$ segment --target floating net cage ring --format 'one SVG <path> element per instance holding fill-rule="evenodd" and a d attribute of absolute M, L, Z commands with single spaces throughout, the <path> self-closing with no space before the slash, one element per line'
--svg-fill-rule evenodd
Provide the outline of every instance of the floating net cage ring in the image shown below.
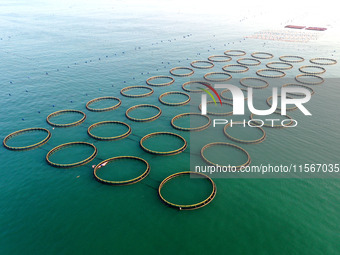
<path fill-rule="evenodd" d="M 301 66 L 299 69 L 300 72 L 307 74 L 319 75 L 325 73 L 326 71 L 326 69 L 322 67 L 318 66 L 311 66 L 305 65 L 307 66 Z M 313 68 L 318 69 L 321 71 L 313 72 L 304 70 L 307 68 Z"/>
<path fill-rule="evenodd" d="M 206 115 L 202 115 L 199 113 L 184 113 L 177 115 L 173 118 L 172 117 L 171 124 L 173 128 L 183 131 L 201 131 L 206 129 L 210 126 L 211 122 L 211 121 L 210 117 Z M 179 119 L 187 116 L 197 116 L 202 117 L 206 119 L 207 119 L 207 123 L 201 126 L 197 127 L 191 127 L 185 128 L 187 127 L 181 127 L 175 124 L 174 122 Z"/>
<path fill-rule="evenodd" d="M 303 57 L 294 55 L 287 55 L 279 57 L 280 60 L 284 62 L 293 63 L 303 62 L 305 59 Z"/>
<path fill-rule="evenodd" d="M 87 102 L 86 107 L 87 110 L 95 112 L 100 112 L 113 110 L 118 108 L 121 104 L 121 100 L 119 98 L 115 97 L 111 97 L 107 96 L 109 97 L 102 97 L 96 98 Z M 113 100 L 118 101 L 118 103 L 112 106 L 103 108 L 92 108 L 91 105 L 92 103 L 102 101 L 104 100 Z"/>
<path fill-rule="evenodd" d="M 209 61 L 214 62 L 228 62 L 232 60 L 233 59 L 229 56 L 223 55 L 211 55 L 213 56 L 209 56 L 208 59 Z"/>
<path fill-rule="evenodd" d="M 223 95 L 231 90 L 227 89 L 226 89 L 222 91 L 221 92 L 220 94 L 222 99 L 229 101 L 233 101 L 233 98 L 230 98 Z M 247 90 L 243 88 L 240 89 L 244 92 L 247 92 Z M 247 100 L 248 98 L 249 97 L 244 97 L 244 100 Z"/>
<path fill-rule="evenodd" d="M 274 57 L 274 55 L 270 53 L 264 52 L 253 52 L 251 55 L 252 57 L 260 59 L 270 59 Z M 261 55 L 265 55 L 266 56 L 261 56 Z"/>
<path fill-rule="evenodd" d="M 282 71 L 277 69 L 261 69 L 257 71 L 256 70 L 256 74 L 259 76 L 267 78 L 281 78 L 285 76 L 286 75 L 285 72 Z M 278 73 L 277 75 L 273 75 L 263 74 L 266 72 L 274 72 Z"/>
<path fill-rule="evenodd" d="M 170 92 L 166 92 L 162 94 L 159 96 L 159 100 L 162 104 L 170 106 L 178 106 L 185 105 L 189 103 L 191 99 L 190 95 L 187 94 L 183 92 L 177 91 L 172 91 Z M 173 103 L 167 102 L 162 99 L 166 96 L 168 95 L 183 95 L 187 97 L 187 99 L 181 102 Z"/>
<path fill-rule="evenodd" d="M 192 68 L 186 67 L 174 67 L 176 68 L 172 68 L 170 71 L 170 75 L 171 74 L 175 76 L 181 77 L 185 77 L 190 76 L 194 74 L 194 70 Z M 188 70 L 188 73 L 180 74 L 175 74 L 177 73 L 173 72 L 177 70 Z"/>
<path fill-rule="evenodd" d="M 149 153 L 157 155 L 173 155 L 178 154 L 184 151 L 187 147 L 187 141 L 181 136 L 177 134 L 169 132 L 153 132 L 155 133 L 151 133 L 143 137 L 140 141 L 140 145 L 143 150 Z M 169 135 L 180 139 L 183 141 L 183 145 L 177 149 L 176 150 L 168 151 L 156 151 L 146 148 L 143 143 L 146 140 L 159 135 Z"/>
<path fill-rule="evenodd" d="M 246 150 L 241 147 L 240 146 L 229 143 L 219 142 L 212 142 L 214 143 L 210 143 L 202 147 L 201 152 L 201 156 L 204 161 L 211 165 L 219 165 L 215 163 L 208 160 L 204 155 L 204 151 L 208 148 L 218 145 L 226 146 L 235 148 L 243 152 L 247 157 L 247 161 L 241 165 L 235 166 L 238 171 L 241 167 L 243 167 L 247 166 L 251 163 L 251 159 L 249 154 Z"/>
<path fill-rule="evenodd" d="M 167 205 L 171 207 L 176 208 L 180 210 L 192 210 L 201 208 L 205 206 L 211 202 L 214 198 L 216 194 L 217 190 L 216 186 L 213 180 L 208 176 L 204 174 L 197 172 L 186 171 L 184 172 L 179 172 L 171 175 L 164 179 L 159 186 L 158 190 L 158 194 L 161 200 Z M 198 203 L 192 204 L 178 204 L 172 203 L 168 201 L 163 197 L 161 192 L 164 185 L 169 181 L 175 178 L 184 175 L 197 175 L 197 176 L 205 178 L 209 180 L 212 186 L 212 191 L 208 197 L 204 200 Z"/>
<path fill-rule="evenodd" d="M 310 59 L 310 63 L 316 64 L 319 65 L 332 65 L 337 64 L 337 61 L 335 59 L 325 58 L 312 58 L 314 59 Z M 329 61 L 327 62 L 320 62 L 320 60 L 323 61 Z"/>
<path fill-rule="evenodd" d="M 269 96 L 266 100 L 267 105 L 271 107 L 272 106 L 271 99 L 272 101 L 272 96 Z M 298 107 L 296 106 L 292 106 L 294 107 L 288 107 L 287 106 L 286 111 L 292 111 L 298 109 Z M 288 96 L 286 96 L 286 98 L 293 99 L 292 97 Z M 275 108 L 278 110 L 281 110 L 281 108 L 279 107 Z M 281 95 L 278 95 L 278 97 L 281 97 Z"/>
<path fill-rule="evenodd" d="M 276 128 L 286 128 L 284 127 L 289 126 L 293 124 L 293 119 L 288 115 L 283 115 L 288 119 L 290 119 L 290 122 L 284 126 L 280 125 L 272 125 L 274 126 L 267 124 L 266 125 L 264 122 L 263 127 Z M 253 112 L 250 116 L 250 120 L 257 124 L 258 125 L 262 124 L 257 121 L 253 119 L 254 115 Z M 280 113 L 274 112 L 275 114 L 279 114 Z"/>
<path fill-rule="evenodd" d="M 196 83 L 205 85 L 212 86 L 210 83 L 203 81 L 187 81 L 189 82 L 184 82 L 186 83 L 182 84 L 182 89 L 187 92 L 194 93 L 202 93 L 202 90 L 198 89 L 194 90 L 196 89 L 190 89 L 186 88 L 186 86 L 192 84 Z"/>
<path fill-rule="evenodd" d="M 230 56 L 242 56 L 246 55 L 246 52 L 242 50 L 228 50 L 224 52 L 225 55 Z"/>
<path fill-rule="evenodd" d="M 102 183 L 107 184 L 118 186 L 125 185 L 133 184 L 138 182 L 142 180 L 148 175 L 150 171 L 150 167 L 149 163 L 145 160 L 141 158 L 133 156 L 117 156 L 119 157 L 115 157 L 107 159 L 101 162 L 94 168 L 94 172 L 93 173 L 96 180 Z M 99 177 L 98 178 L 97 172 L 100 168 L 104 166 L 108 163 L 114 161 L 119 160 L 121 159 L 128 159 L 140 161 L 144 163 L 145 163 L 146 167 L 145 171 L 140 175 L 132 179 L 121 181 L 111 181 L 103 179 Z"/>
<path fill-rule="evenodd" d="M 266 137 L 266 133 L 264 129 L 260 127 L 253 127 L 256 128 L 262 132 L 262 136 L 258 139 L 250 140 L 245 140 L 239 139 L 234 137 L 229 134 L 228 134 L 227 130 L 231 125 L 231 123 L 229 123 L 224 127 L 223 131 L 226 136 L 230 139 L 236 142 L 247 144 L 255 144 L 260 143 L 264 141 Z M 236 122 L 236 124 L 241 124 L 244 122 Z"/>
<path fill-rule="evenodd" d="M 116 140 L 125 138 L 131 134 L 131 127 L 127 124 L 123 122 L 117 121 L 102 121 L 93 124 L 88 128 L 87 132 L 89 136 L 95 139 L 100 140 Z M 110 124 L 116 124 L 124 126 L 128 128 L 128 129 L 129 130 L 124 133 L 116 136 L 110 137 L 105 137 L 97 136 L 91 133 L 91 130 L 99 126 L 107 125 Z"/>
<path fill-rule="evenodd" d="M 263 89 L 268 87 L 269 85 L 269 83 L 265 80 L 260 78 L 254 77 L 246 77 L 241 79 L 239 80 L 241 81 L 239 81 L 241 85 L 245 87 L 249 87 L 255 89 Z M 248 85 L 244 82 L 248 80 L 254 80 L 259 81 L 264 83 L 264 85 L 262 86 L 254 86 Z"/>
<path fill-rule="evenodd" d="M 149 104 L 139 104 L 141 105 L 136 105 L 131 107 L 128 109 L 127 110 L 125 114 L 127 118 L 133 121 L 139 122 L 143 122 L 152 121 L 158 118 L 159 118 L 162 113 L 162 110 L 157 106 Z M 155 115 L 151 117 L 145 118 L 139 119 L 141 118 L 136 118 L 129 116 L 129 113 L 133 110 L 137 109 L 139 108 L 153 108 L 158 110 L 158 113 Z"/>
<path fill-rule="evenodd" d="M 51 137 L 51 135 L 50 131 L 44 128 L 26 128 L 28 129 L 24 129 L 16 131 L 8 135 L 4 138 L 3 143 L 4 147 L 11 150 L 27 150 L 40 147 L 41 146 L 45 144 Z M 6 143 L 12 138 L 18 135 L 29 132 L 33 132 L 31 131 L 42 131 L 48 134 L 47 135 L 45 138 L 38 142 L 37 143 L 25 146 L 17 147 L 19 146 L 11 146 Z"/>
<path fill-rule="evenodd" d="M 237 63 L 244 66 L 256 66 L 261 64 L 261 61 L 255 58 L 241 58 L 237 60 Z M 242 61 L 252 61 L 255 63 L 250 63 L 244 62 Z"/>
<path fill-rule="evenodd" d="M 318 85 L 323 83 L 324 81 L 325 80 L 321 77 L 316 75 L 310 74 L 299 74 L 301 75 L 297 75 L 295 78 L 296 81 L 307 85 Z M 303 81 L 303 78 L 306 78 L 309 77 L 317 78 L 320 81 L 311 82 L 313 81 Z"/>
<path fill-rule="evenodd" d="M 214 63 L 213 63 L 209 61 L 201 60 L 198 60 L 191 62 L 191 66 L 198 69 L 209 69 L 214 67 Z M 207 66 L 201 66 L 195 64 L 200 64 L 198 63 L 210 64 Z"/>
<path fill-rule="evenodd" d="M 66 110 L 62 110 L 54 112 L 47 116 L 46 120 L 49 125 L 57 127 L 67 127 L 74 126 L 80 124 L 85 121 L 86 117 L 86 115 L 84 112 L 77 110 L 72 110 L 68 109 Z M 70 123 L 62 124 L 58 124 L 51 122 L 50 118 L 66 113 L 77 113 L 83 115 L 83 116 L 80 120 Z"/>
<path fill-rule="evenodd" d="M 207 109 L 207 113 L 208 115 L 221 116 L 227 116 L 232 115 L 233 111 L 223 113 L 215 112 L 209 112 Z M 222 102 L 222 105 L 226 105 L 233 106 L 233 104 L 228 102 Z M 210 104 L 218 104 L 220 103 L 216 103 L 212 101 L 207 101 L 207 105 Z M 201 112 L 202 105 L 201 103 L 198 107 Z"/>
<path fill-rule="evenodd" d="M 281 87 L 300 87 L 308 89 L 311 93 L 312 96 L 315 92 L 312 88 L 302 84 L 288 83 L 289 84 L 285 84 Z M 302 94 L 299 94 L 290 92 L 288 93 L 286 94 L 288 95 L 299 96 Z"/>
<path fill-rule="evenodd" d="M 207 81 L 214 82 L 224 82 L 229 80 L 232 79 L 232 75 L 228 73 L 224 72 L 211 72 L 209 73 L 208 73 L 203 76 Z M 212 78 L 208 78 L 213 75 L 220 75 L 229 76 L 226 78 L 214 78 L 216 79 Z"/>
<path fill-rule="evenodd" d="M 146 80 L 146 83 L 151 86 L 167 86 L 173 84 L 175 80 L 173 77 L 169 76 L 162 75 L 160 76 L 155 76 L 151 77 Z M 151 81 L 155 80 L 156 79 L 170 79 L 170 81 L 169 82 L 161 83 L 152 83 Z"/>
<path fill-rule="evenodd" d="M 247 72 L 249 69 L 250 68 L 244 65 L 234 64 L 230 64 L 232 65 L 226 65 L 222 67 L 222 70 L 226 72 L 235 73 L 240 73 Z M 230 67 L 240 67 L 244 69 L 238 70 L 231 70 L 227 69 Z"/>
<path fill-rule="evenodd" d="M 97 150 L 97 149 L 93 144 L 85 142 L 72 142 L 68 143 L 65 143 L 58 146 L 57 146 L 48 152 L 46 156 L 46 160 L 48 164 L 54 167 L 65 168 L 67 168 L 79 166 L 86 164 L 93 160 L 96 156 L 98 151 Z M 88 146 L 93 148 L 93 153 L 87 158 L 78 162 L 73 163 L 63 164 L 56 163 L 51 161 L 50 158 L 54 153 L 66 147 L 74 146 L 75 145 L 83 145 Z"/>
<path fill-rule="evenodd" d="M 142 97 L 146 97 L 151 95 L 155 92 L 154 91 L 152 88 L 145 86 L 129 86 L 124 88 L 120 91 L 121 95 L 122 95 L 126 97 L 137 98 Z M 132 94 L 128 94 L 126 92 L 133 89 L 145 89 L 149 90 L 149 92 L 141 94 L 134 95 Z"/>
<path fill-rule="evenodd" d="M 279 70 L 289 70 L 293 68 L 293 65 L 291 63 L 285 62 L 281 62 L 275 61 L 277 62 L 273 61 L 275 62 L 270 62 L 266 64 L 266 67 L 270 69 Z M 276 64 L 283 65 L 287 65 L 284 67 L 273 67 L 275 66 L 272 66 Z"/>

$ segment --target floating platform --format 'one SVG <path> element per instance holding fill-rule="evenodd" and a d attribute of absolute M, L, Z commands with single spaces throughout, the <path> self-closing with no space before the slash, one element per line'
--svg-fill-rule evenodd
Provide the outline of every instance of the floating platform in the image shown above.
<path fill-rule="evenodd" d="M 285 28 L 299 29 L 303 29 L 307 27 L 306 26 L 302 26 L 292 25 L 286 25 Z"/>
<path fill-rule="evenodd" d="M 308 30 L 321 31 L 326 31 L 327 29 L 328 28 L 316 27 L 308 27 L 304 29 Z"/>

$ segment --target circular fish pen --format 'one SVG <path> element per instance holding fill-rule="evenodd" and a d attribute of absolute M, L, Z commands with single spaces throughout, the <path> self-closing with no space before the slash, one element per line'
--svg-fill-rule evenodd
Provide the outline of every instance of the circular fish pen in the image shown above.
<path fill-rule="evenodd" d="M 246 55 L 246 52 L 242 50 L 228 50 L 224 52 L 225 55 L 230 56 L 242 56 Z"/>
<path fill-rule="evenodd" d="M 170 74 L 175 75 L 173 76 L 184 77 L 190 76 L 194 74 L 194 70 L 192 68 L 186 67 L 175 67 L 170 70 Z M 182 71 L 185 70 L 189 72 L 186 73 L 177 73 L 174 71 Z"/>
<path fill-rule="evenodd" d="M 261 64 L 261 61 L 257 59 L 253 58 L 241 58 L 237 60 L 237 63 L 244 66 L 256 66 Z"/>
<path fill-rule="evenodd" d="M 209 69 L 214 67 L 214 63 L 213 63 L 209 61 L 201 60 L 198 60 L 191 62 L 191 66 L 198 69 Z M 199 65 L 199 64 L 203 64 L 203 65 Z M 204 65 L 205 63 L 207 65 Z"/>
<path fill-rule="evenodd" d="M 191 98 L 190 97 L 189 95 L 183 92 L 176 91 L 172 91 L 170 92 L 166 92 L 162 94 L 159 96 L 159 100 L 162 104 L 170 106 L 180 106 L 185 105 L 189 103 Z M 170 102 L 164 101 L 164 97 L 168 96 L 170 95 L 180 95 L 185 97 L 187 98 L 183 101 L 179 102 Z"/>
<path fill-rule="evenodd" d="M 249 154 L 246 150 L 241 147 L 230 143 L 218 142 L 212 142 L 214 143 L 210 143 L 202 147 L 201 152 L 200 151 L 202 159 L 208 164 L 217 166 L 218 164 L 207 159 L 207 158 L 204 154 L 205 151 L 209 148 L 216 146 L 221 146 L 234 148 L 239 151 L 240 151 L 245 155 L 246 155 L 247 160 L 243 163 L 234 167 L 238 170 L 242 167 L 248 166 L 251 162 L 251 159 Z"/>
<path fill-rule="evenodd" d="M 157 155 L 174 155 L 183 152 L 187 147 L 187 141 L 181 136 L 177 134 L 169 132 L 153 132 L 155 133 L 151 133 L 143 137 L 140 141 L 140 145 L 143 150 L 149 153 Z M 181 141 L 181 145 L 176 148 L 177 149 L 163 150 L 156 150 L 147 148 L 147 146 L 145 144 L 146 141 L 149 140 L 153 139 L 160 136 L 175 138 Z M 163 143 L 158 143 L 158 145 L 161 144 Z"/>
<path fill-rule="evenodd" d="M 68 127 L 78 125 L 85 121 L 86 117 L 86 115 L 84 112 L 77 110 L 62 110 L 54 112 L 47 116 L 46 120 L 49 125 L 56 127 Z M 55 118 L 55 117 L 63 115 L 64 115 L 72 113 L 71 114 L 81 115 L 81 117 L 79 120 L 66 123 L 56 123 L 51 121 L 51 119 Z"/>
<path fill-rule="evenodd" d="M 301 75 L 297 75 L 295 78 L 296 81 L 307 85 L 319 85 L 323 83 L 324 81 L 325 80 L 321 77 L 316 75 L 310 74 L 299 74 Z"/>
<path fill-rule="evenodd" d="M 197 84 L 203 85 L 212 86 L 210 83 L 202 81 L 189 81 L 182 84 L 182 89 L 187 92 L 194 93 L 202 93 L 202 90 L 198 89 L 189 89 L 187 88 L 188 86 L 196 83 Z"/>
<path fill-rule="evenodd" d="M 208 59 L 209 61 L 214 62 L 228 62 L 232 60 L 232 58 L 228 56 L 224 55 L 211 55 L 213 56 L 209 56 Z"/>
<path fill-rule="evenodd" d="M 228 116 L 233 114 L 233 111 L 232 110 L 228 112 L 212 112 L 207 110 L 207 114 L 209 115 L 218 116 Z M 222 102 L 221 104 L 226 106 L 233 106 L 233 104 L 228 102 Z M 216 103 L 212 101 L 208 101 L 207 103 L 207 107 L 209 105 L 217 105 L 217 103 Z M 202 105 L 201 103 L 198 107 L 201 112 L 202 106 Z M 218 106 L 220 109 L 220 105 L 219 103 Z"/>
<path fill-rule="evenodd" d="M 144 122 L 156 120 L 158 118 L 159 118 L 162 112 L 162 111 L 158 106 L 147 104 L 139 104 L 141 105 L 136 105 L 131 107 L 128 109 L 127 110 L 125 114 L 127 118 L 133 121 L 140 122 Z M 154 115 L 149 117 L 143 118 L 137 118 L 130 116 L 131 112 L 137 109 L 146 109 L 144 108 L 152 109 L 156 109 L 157 111 L 158 112 Z"/>
<path fill-rule="evenodd" d="M 159 186 L 158 190 L 158 194 L 161 200 L 167 205 L 171 207 L 176 208 L 180 210 L 192 210 L 201 208 L 205 206 L 211 202 L 214 198 L 216 194 L 217 191 L 216 186 L 212 179 L 208 176 L 204 174 L 196 172 L 186 171 L 185 172 L 181 172 L 173 174 L 164 179 Z M 191 204 L 190 203 L 186 204 L 179 204 L 172 202 L 171 202 L 167 199 L 165 199 L 163 194 L 162 193 L 163 188 L 171 181 L 175 179 L 183 176 L 187 176 L 191 177 L 191 175 L 195 175 L 199 178 L 189 178 L 190 182 L 194 182 L 203 178 L 208 181 L 211 185 L 211 192 L 206 198 L 201 201 Z"/>
<path fill-rule="evenodd" d="M 231 97 L 226 97 L 225 94 L 231 91 L 228 89 L 224 89 L 226 90 L 221 91 L 220 96 L 221 94 L 221 98 L 228 101 L 233 101 L 233 98 Z M 240 89 L 244 92 L 243 93 L 247 92 L 247 90 L 243 88 Z M 248 98 L 249 97 L 244 97 L 244 100 L 247 100 Z"/>
<path fill-rule="evenodd" d="M 250 55 L 253 57 L 259 59 L 270 59 L 274 57 L 274 55 L 270 53 L 264 52 L 254 52 Z"/>
<path fill-rule="evenodd" d="M 87 110 L 95 112 L 99 112 L 108 111 L 116 109 L 121 105 L 121 101 L 119 98 L 115 97 L 100 97 L 89 101 L 88 103 L 87 101 L 86 108 Z M 117 102 L 117 103 L 111 106 L 107 107 L 99 108 L 95 108 L 91 106 L 93 104 L 99 102 L 108 101 L 112 101 L 112 100 Z"/>
<path fill-rule="evenodd" d="M 99 163 L 94 169 L 93 173 L 96 180 L 102 183 L 106 184 L 119 186 L 123 185 L 127 185 L 136 183 L 142 180 L 148 175 L 150 171 L 150 167 L 149 163 L 145 160 L 141 158 L 133 156 L 117 156 L 119 157 L 115 157 L 107 159 Z M 104 179 L 103 177 L 99 177 L 99 172 L 104 171 L 105 167 L 109 167 L 109 165 L 113 163 L 117 163 L 119 161 L 125 161 L 127 160 L 135 162 L 141 162 L 144 166 L 145 164 L 145 170 L 143 169 L 141 174 L 136 177 L 130 179 L 130 178 L 126 180 L 112 180 Z M 124 165 L 124 171 L 126 171 L 126 162 Z M 134 169 L 132 170 L 135 170 L 135 166 Z"/>
<path fill-rule="evenodd" d="M 227 123 L 229 124 L 225 125 L 223 131 L 226 136 L 233 141 L 246 144 L 255 144 L 260 143 L 264 141 L 266 137 L 266 134 L 264 129 L 260 127 L 251 127 L 252 129 L 256 129 L 260 131 L 261 133 L 261 137 L 257 139 L 249 140 L 240 139 L 235 137 L 228 133 L 228 128 L 232 127 L 231 126 L 231 123 Z M 236 122 L 236 124 L 241 124 L 244 122 Z"/>
<path fill-rule="evenodd" d="M 207 81 L 214 82 L 224 82 L 230 80 L 232 77 L 232 75 L 228 73 L 218 72 L 211 72 L 209 73 L 208 73 L 203 76 Z M 210 77 L 215 75 L 219 76 L 217 75 L 227 76 L 227 78 L 212 78 Z"/>
<path fill-rule="evenodd" d="M 97 149 L 93 144 L 85 142 L 72 142 L 68 143 L 65 143 L 58 146 L 49 151 L 46 156 L 46 160 L 48 164 L 54 167 L 63 168 L 67 168 L 80 166 L 88 163 L 94 159 L 96 157 L 97 153 Z M 70 163 L 58 163 L 54 162 L 50 159 L 56 152 L 75 146 L 83 146 L 88 147 L 93 149 L 93 153 L 88 157 L 79 161 Z"/>
<path fill-rule="evenodd" d="M 230 64 L 232 65 L 226 65 L 222 67 L 222 70 L 228 73 L 243 73 L 248 71 L 249 69 L 250 68 L 244 65 L 234 64 Z"/>
<path fill-rule="evenodd" d="M 282 71 L 277 69 L 261 69 L 257 71 L 256 70 L 256 74 L 259 76 L 267 78 L 281 78 L 285 76 L 286 75 L 285 72 Z M 277 73 L 275 74 L 265 74 L 269 72 L 270 73 Z"/>
<path fill-rule="evenodd" d="M 262 125 L 263 127 L 276 128 L 284 128 L 292 125 L 293 123 L 293 119 L 288 115 L 282 115 L 288 120 L 290 120 L 288 124 L 282 125 L 270 125 L 265 123 L 261 123 L 264 125 Z M 256 125 L 260 125 L 262 124 L 258 121 L 254 119 L 255 114 L 254 116 L 253 112 L 250 116 L 250 120 L 256 124 Z M 282 116 L 281 115 L 281 114 L 277 112 L 272 113 L 278 115 Z"/>
<path fill-rule="evenodd" d="M 288 83 L 289 84 L 285 84 L 281 87 L 300 87 L 305 88 L 310 91 L 310 92 L 312 96 L 315 92 L 312 88 L 302 84 Z M 304 94 L 301 94 L 289 92 L 288 94 L 287 92 L 287 95 L 296 96 L 304 96 Z"/>
<path fill-rule="evenodd" d="M 279 57 L 279 60 L 285 62 L 292 63 L 296 63 L 303 62 L 305 59 L 303 57 L 294 55 L 287 55 Z"/>
<path fill-rule="evenodd" d="M 199 113 L 181 113 L 183 114 L 176 115 L 173 119 L 172 117 L 171 124 L 173 128 L 183 131 L 201 131 L 207 129 L 210 125 L 211 123 L 211 119 L 206 115 L 202 115 Z M 174 122 L 178 121 L 178 120 L 189 117 L 190 119 L 190 123 L 189 127 L 186 127 L 180 126 Z M 190 118 L 194 117 L 195 116 L 201 119 L 205 119 L 206 121 L 207 122 L 202 125 L 200 125 L 193 127 L 192 126 L 192 122 L 195 122 Z"/>
<path fill-rule="evenodd" d="M 4 138 L 3 143 L 4 147 L 10 150 L 27 150 L 40 147 L 41 146 L 48 142 L 48 141 L 51 137 L 51 135 L 50 131 L 44 128 L 26 128 L 28 129 L 24 129 L 16 131 L 8 135 Z M 25 134 L 29 133 L 33 133 L 31 132 L 41 132 L 46 133 L 46 137 L 39 141 L 35 142 L 34 143 L 22 146 L 22 145 L 19 146 L 9 145 L 8 142 L 15 137 Z"/>
<path fill-rule="evenodd" d="M 332 65 L 337 64 L 337 61 L 335 59 L 327 58 L 312 58 L 314 59 L 310 59 L 310 63 L 311 63 L 319 65 Z"/>
<path fill-rule="evenodd" d="M 272 101 L 271 103 L 272 97 L 273 96 L 269 96 L 266 100 L 267 105 L 271 107 L 272 105 Z M 287 106 L 286 111 L 292 111 L 298 109 L 298 107 L 296 106 L 292 106 L 294 107 L 288 107 Z M 290 99 L 294 99 L 292 97 L 288 96 L 286 96 L 286 98 Z M 281 108 L 277 106 L 276 109 L 277 110 L 281 111 Z M 281 95 L 279 95 L 276 97 L 281 98 Z"/>
<path fill-rule="evenodd" d="M 154 91 L 152 88 L 145 86 L 131 86 L 121 89 L 120 94 L 126 97 L 135 98 L 146 97 L 151 95 L 155 92 Z M 131 94 L 125 93 L 132 90 L 137 90 L 139 89 L 143 89 L 148 91 L 147 93 L 135 94 Z"/>
<path fill-rule="evenodd" d="M 276 61 L 278 62 L 271 62 L 266 64 L 266 67 L 270 69 L 279 70 L 289 70 L 293 68 L 293 65 L 291 63 L 285 62 L 280 62 Z"/>
<path fill-rule="evenodd" d="M 245 87 L 249 87 L 255 89 L 263 89 L 268 87 L 269 85 L 269 83 L 265 80 L 260 78 L 252 77 L 246 77 L 241 79 L 239 80 L 241 81 L 239 81 L 241 85 Z M 258 86 L 254 85 L 250 85 L 245 82 L 247 81 L 256 81 L 262 83 L 263 85 Z"/>
<path fill-rule="evenodd" d="M 117 121 L 102 121 L 91 125 L 88 129 L 87 131 L 89 136 L 95 139 L 100 140 L 116 140 L 125 138 L 131 134 L 131 127 L 127 124 L 123 122 Z M 101 136 L 93 134 L 93 129 L 95 129 L 106 126 L 111 126 L 122 126 L 128 129 L 127 130 L 127 131 L 117 135 L 111 136 Z"/>
<path fill-rule="evenodd" d="M 166 76 L 163 75 L 159 76 L 154 76 L 147 79 L 146 82 L 149 86 L 154 86 L 159 87 L 164 86 L 168 86 L 174 83 L 175 79 L 173 77 L 169 76 Z M 152 82 L 153 81 L 154 81 L 158 79 L 167 79 L 171 81 L 165 82 L 156 83 Z"/>
<path fill-rule="evenodd" d="M 300 72 L 307 74 L 318 75 L 322 74 L 326 72 L 326 69 L 322 67 L 318 66 L 311 66 L 305 65 L 307 66 L 301 66 L 299 69 Z M 316 69 L 320 71 L 308 71 L 308 69 Z"/>

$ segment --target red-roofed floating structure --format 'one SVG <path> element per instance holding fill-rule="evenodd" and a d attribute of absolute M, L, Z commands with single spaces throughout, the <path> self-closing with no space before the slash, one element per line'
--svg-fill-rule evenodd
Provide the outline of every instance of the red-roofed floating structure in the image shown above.
<path fill-rule="evenodd" d="M 308 27 L 304 29 L 308 30 L 321 31 L 323 31 L 327 30 L 327 28 L 317 27 L 316 27 Z"/>
<path fill-rule="evenodd" d="M 290 25 L 286 25 L 285 28 L 299 29 L 303 29 L 307 27 L 306 26 L 302 26 Z"/>

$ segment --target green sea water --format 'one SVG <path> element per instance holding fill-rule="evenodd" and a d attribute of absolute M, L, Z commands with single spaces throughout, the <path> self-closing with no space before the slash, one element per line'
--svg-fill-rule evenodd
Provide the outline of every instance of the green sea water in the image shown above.
<path fill-rule="evenodd" d="M 249 255 L 340 254 L 340 180 L 336 178 L 316 179 L 268 179 L 258 178 L 244 179 L 216 178 L 217 195 L 209 205 L 198 210 L 180 211 L 168 207 L 158 198 L 157 189 L 161 181 L 169 175 L 190 169 L 190 157 L 198 157 L 199 150 L 208 140 L 199 140 L 197 149 L 189 146 L 185 152 L 171 156 L 159 156 L 146 153 L 139 145 L 140 138 L 150 133 L 161 131 L 177 133 L 190 142 L 190 133 L 173 129 L 169 123 L 174 116 L 189 110 L 187 106 L 172 107 L 161 104 L 157 98 L 166 91 L 182 91 L 181 84 L 192 79 L 201 79 L 204 74 L 211 71 L 220 72 L 224 63 L 216 63 L 213 69 L 196 69 L 193 77 L 175 77 L 175 81 L 171 86 L 155 87 L 152 96 L 141 98 L 126 98 L 119 92 L 125 86 L 146 85 L 145 80 L 153 75 L 168 75 L 171 68 L 178 66 L 189 66 L 193 60 L 205 60 L 212 55 L 221 55 L 226 50 L 239 49 L 247 52 L 246 58 L 254 51 L 265 51 L 274 54 L 273 60 L 264 60 L 260 66 L 253 66 L 246 74 L 233 74 L 232 84 L 238 84 L 239 79 L 246 76 L 256 77 L 255 71 L 284 55 L 299 55 L 307 59 L 286 72 L 290 79 L 299 73 L 298 67 L 309 64 L 308 60 L 314 57 L 329 57 L 339 60 L 339 40 L 334 40 L 331 29 L 319 40 L 306 43 L 294 43 L 243 38 L 262 29 L 281 28 L 280 24 L 265 24 L 255 22 L 261 14 L 242 13 L 239 18 L 206 16 L 180 13 L 159 13 L 151 9 L 121 8 L 122 3 L 86 6 L 64 2 L 60 5 L 46 1 L 4 1 L 0 2 L 0 134 L 1 140 L 10 133 L 23 128 L 40 127 L 50 130 L 52 136 L 48 143 L 37 149 L 25 151 L 11 151 L 0 147 L 0 254 L 236 254 Z M 279 130 L 266 129 L 267 135 L 265 142 L 255 145 L 241 145 L 249 152 L 253 164 L 269 163 L 274 164 L 339 163 L 339 119 L 339 66 L 326 66 L 325 78 L 329 78 L 330 82 L 312 88 L 317 92 L 307 106 L 314 116 L 308 118 L 297 111 L 288 114 L 300 122 L 297 128 Z M 92 166 L 108 158 L 129 155 L 143 158 L 150 163 L 150 174 L 138 184 L 118 187 L 101 184 L 94 179 Z M 76 168 L 60 169 L 47 165 L 45 158 L 48 151 L 58 145 L 75 141 L 91 142 L 98 148 L 98 155 L 92 162 Z M 180 203 L 200 201 L 210 192 L 210 184 L 199 178 L 195 184 L 188 184 L 188 178 L 181 178 L 164 186 L 164 196 L 168 199 Z M 123 121 L 131 126 L 132 134 L 125 139 L 110 141 L 97 141 L 88 136 L 87 129 L 91 124 L 106 120 Z M 74 109 L 84 111 L 88 117 L 82 124 L 67 128 L 54 128 L 47 124 L 46 118 L 52 111 Z M 128 108 L 138 104 L 153 104 L 163 109 L 160 118 L 151 122 L 134 122 L 126 118 L 125 113 Z M 105 96 L 119 97 L 123 104 L 113 111 L 93 112 L 86 110 L 85 104 L 92 99 Z M 69 163 L 73 160 L 81 160 L 92 153 L 91 148 L 73 148 L 53 154 L 53 160 L 62 163 Z M 143 172 L 144 164 L 135 164 L 136 172 L 124 172 L 124 166 L 118 165 L 118 172 L 112 172 L 113 162 L 100 177 L 119 179 L 131 178 Z M 182 145 L 181 141 L 165 137 L 159 137 L 145 141 L 151 149 L 175 148 Z M 221 141 L 234 143 L 224 136 L 221 128 L 220 133 L 212 135 L 210 129 L 196 133 L 212 142 Z M 45 135 L 38 133 L 33 137 L 27 134 L 11 140 L 11 145 L 16 146 L 39 140 Z M 258 137 L 257 132 L 245 134 L 233 129 L 230 134 L 245 139 Z M 244 155 L 227 150 L 225 154 L 230 155 L 235 163 L 244 162 Z M 124 128 L 106 131 L 102 126 L 95 135 L 116 135 L 117 131 L 126 132 Z M 78 115 L 56 116 L 55 121 L 70 121 L 79 119 Z M 138 108 L 134 114 L 145 117 L 155 114 L 152 110 L 138 113 Z M 271 93 L 262 89 L 256 97 L 266 99 Z M 110 107 L 110 102 L 98 102 L 97 107 Z M 163 98 L 170 102 L 177 102 L 178 98 L 170 96 Z M 255 105 L 266 107 L 265 101 L 258 100 Z M 208 157 L 214 157 L 214 150 L 206 151 Z M 186 122 L 180 119 L 177 123 L 185 126 Z M 249 16 L 248 22 L 239 22 Z M 237 64 L 234 57 L 230 64 Z"/>

